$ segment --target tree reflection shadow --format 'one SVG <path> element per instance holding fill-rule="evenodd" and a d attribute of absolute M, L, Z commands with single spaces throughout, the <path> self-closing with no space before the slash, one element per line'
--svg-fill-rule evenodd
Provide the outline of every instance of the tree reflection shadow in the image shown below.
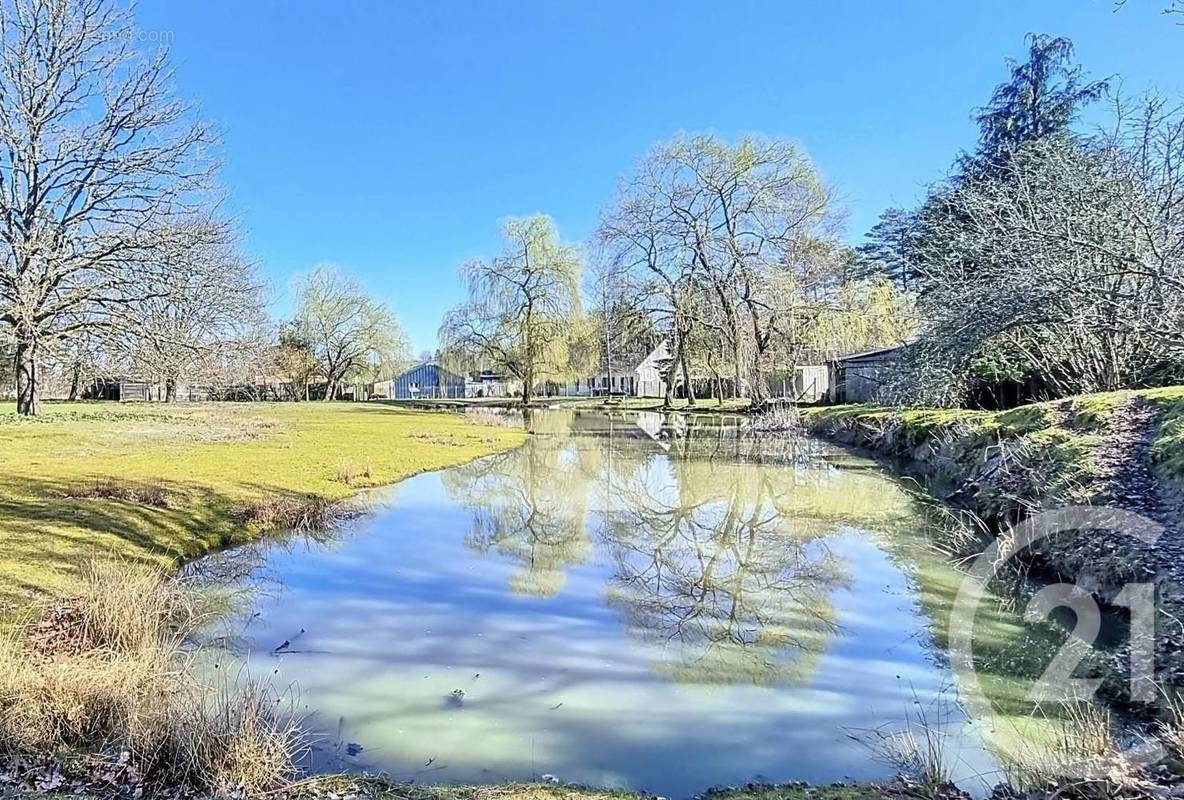
<path fill-rule="evenodd" d="M 602 532 L 616 565 L 608 599 L 624 613 L 632 633 L 663 645 L 658 669 L 676 680 L 701 683 L 788 684 L 808 680 L 837 628 L 831 595 L 846 582 L 843 560 L 824 541 L 831 528 L 814 519 L 785 513 L 795 487 L 794 472 L 736 460 L 705 459 L 693 453 L 699 448 L 683 446 L 668 457 L 614 474 L 612 499 Z"/>
<path fill-rule="evenodd" d="M 752 439 L 733 421 L 718 419 L 672 425 L 643 416 L 560 413 L 532 414 L 530 439 L 524 447 L 443 474 L 449 497 L 470 509 L 473 518 L 464 542 L 477 553 L 494 552 L 518 565 L 509 586 L 515 593 L 554 597 L 564 588 L 566 571 L 591 559 L 594 533 L 610 568 L 606 591 L 610 604 L 624 614 L 629 633 L 656 646 L 655 669 L 679 681 L 701 683 L 790 684 L 808 680 L 838 629 L 833 594 L 848 584 L 846 563 L 827 541 L 846 526 L 891 512 L 874 478 L 833 468 L 805 439 Z"/>
<path fill-rule="evenodd" d="M 450 498 L 472 510 L 472 521 L 464 543 L 478 553 L 496 552 L 520 567 L 511 579 L 510 591 L 523 595 L 554 596 L 564 588 L 567 567 L 583 562 L 592 550 L 587 530 L 588 473 L 580 462 L 580 450 L 569 439 L 534 437 L 523 447 L 443 473 L 442 480 Z"/>

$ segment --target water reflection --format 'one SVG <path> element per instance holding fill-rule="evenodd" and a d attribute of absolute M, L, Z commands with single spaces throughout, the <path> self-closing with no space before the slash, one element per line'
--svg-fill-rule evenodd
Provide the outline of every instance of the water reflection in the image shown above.
<path fill-rule="evenodd" d="M 587 532 L 588 490 L 589 478 L 572 448 L 549 441 L 538 446 L 524 447 L 443 473 L 440 479 L 452 499 L 472 512 L 472 522 L 464 538 L 465 545 L 480 555 L 495 552 L 520 566 L 510 580 L 511 592 L 545 597 L 557 595 L 563 587 L 567 567 L 584 562 L 592 548 Z"/>
<path fill-rule="evenodd" d="M 810 440 L 759 441 L 744 435 L 740 419 L 548 412 L 527 419 L 532 435 L 524 447 L 464 466 L 411 479 L 370 517 L 356 522 L 333 547 L 256 546 L 251 580 L 275 589 L 241 614 L 232 633 L 259 672 L 298 685 L 302 702 L 330 741 L 357 743 L 358 748 L 324 747 L 349 765 L 389 770 L 399 777 L 456 781 L 520 779 L 551 772 L 566 780 L 625 786 L 684 797 L 711 785 L 751 780 L 878 778 L 886 774 L 845 732 L 899 721 L 915 699 L 933 700 L 949 687 L 950 675 L 934 652 L 912 582 L 884 546 L 918 519 L 906 495 L 879 472 Z M 951 718 L 967 773 L 985 772 L 991 764 L 958 711 Z M 275 652 L 300 631 L 300 652 Z"/>

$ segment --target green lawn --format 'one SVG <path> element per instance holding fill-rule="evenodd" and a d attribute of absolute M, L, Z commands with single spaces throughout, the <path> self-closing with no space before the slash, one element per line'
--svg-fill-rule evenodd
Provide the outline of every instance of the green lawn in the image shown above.
<path fill-rule="evenodd" d="M 475 426 L 459 415 L 421 412 L 376 404 L 47 404 L 44 415 L 30 420 L 0 413 L 0 617 L 7 616 L 36 597 L 66 592 L 77 565 L 92 553 L 170 564 L 261 533 L 240 521 L 242 509 L 252 502 L 285 495 L 314 495 L 342 499 L 362 488 L 392 483 L 416 473 L 448 467 L 522 442 L 525 434 L 512 428 Z M 84 497 L 93 486 L 106 484 L 163 493 L 167 508 L 131 501 Z"/>

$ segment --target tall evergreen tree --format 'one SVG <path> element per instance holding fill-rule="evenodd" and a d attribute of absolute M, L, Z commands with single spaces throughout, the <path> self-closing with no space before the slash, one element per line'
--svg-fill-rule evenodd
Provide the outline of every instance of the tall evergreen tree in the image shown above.
<path fill-rule="evenodd" d="M 1102 97 L 1108 87 L 1107 80 L 1087 81 L 1081 67 L 1073 63 L 1073 44 L 1068 38 L 1029 33 L 1027 40 L 1029 50 L 1027 62 L 1019 63 L 1009 60 L 1010 80 L 998 86 L 987 105 L 980 109 L 976 118 L 980 128 L 980 140 L 977 161 L 990 164 L 1002 158 L 1019 145 L 1068 130 L 1084 107 Z"/>
<path fill-rule="evenodd" d="M 889 208 L 881 214 L 879 221 L 865 236 L 866 242 L 856 249 L 858 257 L 857 277 L 865 278 L 884 277 L 903 292 L 916 290 L 917 275 L 910 248 L 910 243 L 916 223 L 915 213 L 898 208 Z"/>

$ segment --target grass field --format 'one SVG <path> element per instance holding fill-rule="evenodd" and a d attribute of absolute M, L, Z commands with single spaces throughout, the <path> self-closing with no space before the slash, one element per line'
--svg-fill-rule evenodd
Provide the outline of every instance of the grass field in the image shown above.
<path fill-rule="evenodd" d="M 477 426 L 458 415 L 422 412 L 375 404 L 235 404 L 125 405 L 121 404 L 48 404 L 42 416 L 28 420 L 6 412 L 0 418 L 0 619 L 27 605 L 31 599 L 68 590 L 77 566 L 92 553 L 171 564 L 263 532 L 242 521 L 242 510 L 251 503 L 275 498 L 315 495 L 331 499 L 342 499 L 365 487 L 388 484 L 420 472 L 448 467 L 522 442 L 525 434 L 509 428 Z"/>

